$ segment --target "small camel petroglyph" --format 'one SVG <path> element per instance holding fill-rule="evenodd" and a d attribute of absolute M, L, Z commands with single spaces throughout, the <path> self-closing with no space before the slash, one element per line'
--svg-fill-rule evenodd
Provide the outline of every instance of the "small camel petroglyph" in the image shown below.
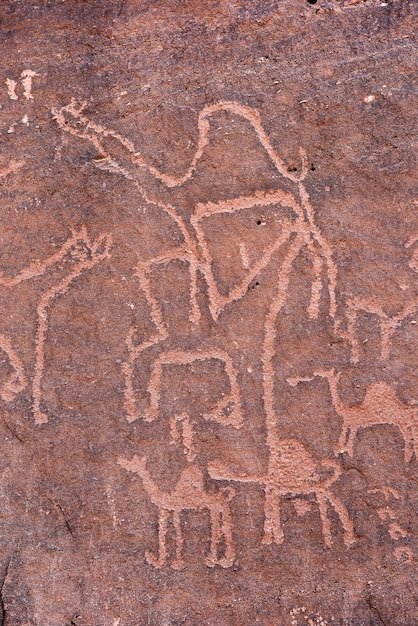
<path fill-rule="evenodd" d="M 377 381 L 368 386 L 363 402 L 359 406 L 346 407 L 342 402 L 338 390 L 338 384 L 341 374 L 331 370 L 314 372 L 314 376 L 323 377 L 328 381 L 332 402 L 336 412 L 343 420 L 341 433 L 338 443 L 338 451 L 346 449 L 349 455 L 353 457 L 353 448 L 356 435 L 359 429 L 377 425 L 389 424 L 398 427 L 404 439 L 405 444 L 404 457 L 406 464 L 412 459 L 413 453 L 417 456 L 418 448 L 418 428 L 417 424 L 418 408 L 403 404 L 397 397 L 391 386 L 384 381 Z M 313 378 L 301 379 L 294 378 L 287 381 L 292 385 L 313 380 Z"/>
<path fill-rule="evenodd" d="M 181 569 L 184 565 L 182 556 L 183 548 L 183 538 L 181 524 L 181 511 L 197 511 L 208 510 L 210 514 L 211 535 L 210 540 L 210 551 L 205 563 L 210 567 L 218 565 L 227 568 L 233 565 L 235 556 L 232 540 L 232 524 L 229 503 L 236 493 L 230 488 L 224 489 L 217 493 L 209 493 L 205 490 L 203 474 L 197 466 L 190 466 L 184 469 L 174 489 L 170 492 L 162 491 L 154 481 L 147 469 L 147 458 L 134 455 L 131 461 L 119 456 L 117 462 L 128 471 L 138 474 L 141 478 L 146 492 L 159 511 L 158 542 L 158 552 L 157 556 L 147 552 L 146 556 L 147 562 L 155 567 L 163 567 L 167 565 L 168 559 L 166 540 L 169 518 L 171 513 L 175 530 L 175 558 L 170 565 L 175 569 Z M 224 541 L 223 556 L 218 556 L 218 551 Z"/>
<path fill-rule="evenodd" d="M 351 345 L 352 357 L 353 363 L 358 363 L 360 358 L 360 348 L 357 336 L 357 322 L 360 311 L 374 315 L 378 317 L 381 347 L 381 360 L 387 360 L 390 356 L 390 342 L 395 332 L 404 321 L 412 315 L 418 312 L 418 298 L 414 298 L 409 302 L 397 313 L 391 316 L 385 312 L 379 303 L 370 298 L 351 298 L 347 304 L 347 330 L 346 335 Z M 418 249 L 415 247 L 409 266 L 414 272 L 418 273 Z M 413 236 L 405 244 L 405 248 L 411 248 L 418 242 L 418 236 Z M 411 322 L 416 324 L 416 319 Z"/>
<path fill-rule="evenodd" d="M 110 255 L 111 237 L 103 234 L 94 240 L 89 238 L 85 225 L 80 230 L 73 233 L 55 254 L 41 261 L 33 262 L 14 276 L 9 278 L 0 273 L 0 285 L 10 289 L 25 281 L 44 275 L 47 271 L 55 268 L 64 269 L 67 273 L 65 277 L 42 294 L 37 306 L 37 318 L 38 322 L 35 343 L 35 358 L 34 375 L 32 383 L 33 407 L 33 413 L 36 424 L 46 423 L 48 419 L 41 409 L 41 386 L 44 368 L 44 356 L 45 342 L 49 323 L 48 314 L 52 301 L 57 297 L 66 293 L 71 284 L 85 271 L 91 269 Z M 0 346 L 7 354 L 14 371 L 10 379 L 5 383 L 2 398 L 11 401 L 27 384 L 22 363 L 10 342 L 2 334 Z"/>
<path fill-rule="evenodd" d="M 287 496 L 297 497 L 315 495 L 319 508 L 324 541 L 327 548 L 332 546 L 332 537 L 330 524 L 327 513 L 327 501 L 332 505 L 339 517 L 344 530 L 344 544 L 349 547 L 355 540 L 353 526 L 347 509 L 338 497 L 329 489 L 339 478 L 341 471 L 337 463 L 329 459 L 324 459 L 318 467 L 304 446 L 297 439 L 276 439 L 273 449 L 270 453 L 267 472 L 265 476 L 244 475 L 235 473 L 219 462 L 213 462 L 208 465 L 209 476 L 216 480 L 223 480 L 257 484 L 263 487 L 265 494 L 265 511 L 264 534 L 262 543 L 266 545 L 273 543 L 281 544 L 284 540 L 284 533 L 281 525 L 280 510 L 280 498 Z M 322 478 L 318 472 L 320 465 L 333 471 L 330 477 Z"/>

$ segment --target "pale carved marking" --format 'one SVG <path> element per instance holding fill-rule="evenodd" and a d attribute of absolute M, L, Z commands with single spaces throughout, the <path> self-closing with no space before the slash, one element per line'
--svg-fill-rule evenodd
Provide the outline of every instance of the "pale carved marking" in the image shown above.
<path fill-rule="evenodd" d="M 24 93 L 24 97 L 28 100 L 33 100 L 34 98 L 32 91 L 32 81 L 33 77 L 37 76 L 37 73 L 29 69 L 24 69 L 21 74 L 21 79 L 23 87 Z"/>
<path fill-rule="evenodd" d="M 190 463 L 194 461 L 196 457 L 195 446 L 194 447 L 195 434 L 193 425 L 188 414 L 183 413 L 174 415 L 170 420 L 170 438 L 171 436 L 170 444 L 177 446 L 182 446 L 185 454 L 187 455 L 187 459 Z"/>
<path fill-rule="evenodd" d="M 0 178 L 3 178 L 7 176 L 12 173 L 16 173 L 18 170 L 24 166 L 25 162 L 24 160 L 16 161 L 17 160 L 12 160 L 4 167 L 0 168 Z"/>
<path fill-rule="evenodd" d="M 314 372 L 314 377 L 322 377 L 328 381 L 333 406 L 336 412 L 343 420 L 336 453 L 346 450 L 350 456 L 353 456 L 353 449 L 356 436 L 359 429 L 386 424 L 398 427 L 404 439 L 405 444 L 404 459 L 406 463 L 410 461 L 414 453 L 418 459 L 418 429 L 417 425 L 418 409 L 404 404 L 399 400 L 391 386 L 383 380 L 368 385 L 363 402 L 357 406 L 348 407 L 343 404 L 339 395 L 338 386 L 341 375 L 333 370 Z M 292 385 L 313 380 L 308 378 L 301 379 L 295 378 L 290 378 L 286 381 Z"/>
<path fill-rule="evenodd" d="M 265 491 L 265 522 L 264 543 L 283 542 L 283 534 L 280 522 L 280 497 L 289 493 L 297 497 L 315 494 L 319 506 L 325 543 L 331 546 L 332 540 L 327 511 L 327 501 L 337 510 L 344 530 L 344 542 L 349 546 L 354 540 L 352 522 L 344 505 L 331 490 L 340 473 L 340 468 L 332 461 L 324 461 L 332 471 L 330 478 L 322 479 L 310 455 L 300 442 L 293 440 L 280 440 L 277 435 L 276 414 L 274 404 L 274 361 L 277 339 L 277 319 L 285 304 L 294 263 L 303 250 L 307 249 L 312 259 L 313 280 L 307 314 L 313 319 L 319 316 L 322 292 L 327 289 L 328 301 L 328 313 L 338 331 L 340 324 L 336 317 L 336 296 L 337 270 L 332 257 L 332 251 L 316 224 L 308 193 L 303 184 L 308 171 L 306 155 L 301 149 L 302 170 L 299 175 L 290 173 L 274 149 L 261 123 L 259 114 L 252 109 L 234 102 L 221 102 L 204 108 L 198 115 L 198 138 L 196 151 L 184 175 L 177 177 L 166 174 L 147 164 L 130 140 L 89 120 L 83 113 L 86 103 L 78 105 L 74 100 L 68 105 L 52 112 L 62 130 L 89 141 L 97 148 L 100 158 L 95 161 L 96 167 L 118 173 L 134 183 L 145 201 L 166 211 L 175 221 L 183 235 L 183 243 L 149 262 L 139 264 L 136 275 L 147 300 L 156 332 L 150 338 L 137 344 L 133 340 L 136 329 L 131 327 L 127 336 L 128 360 L 124 365 L 125 385 L 125 403 L 129 422 L 137 418 L 132 378 L 135 361 L 144 350 L 165 340 L 169 334 L 159 305 L 151 290 L 149 276 L 153 266 L 180 260 L 189 264 L 190 274 L 190 322 L 198 323 L 201 315 L 197 299 L 197 272 L 201 273 L 208 287 L 209 307 L 212 318 L 216 321 L 226 307 L 244 297 L 251 283 L 279 252 L 284 255 L 277 273 L 277 289 L 265 320 L 262 354 L 263 378 L 263 402 L 266 419 L 269 468 L 266 476 L 258 477 L 235 476 L 224 468 L 218 473 L 216 463 L 211 466 L 212 477 L 223 480 L 234 480 L 240 482 L 255 482 L 263 486 Z M 277 171 L 296 186 L 297 192 L 293 194 L 280 189 L 234 198 L 216 203 L 197 204 L 190 219 L 191 231 L 173 206 L 151 198 L 132 172 L 132 165 L 144 169 L 168 187 L 179 187 L 192 177 L 209 141 L 210 117 L 219 111 L 226 111 L 243 118 L 249 122 Z M 281 234 L 264 252 L 260 260 L 251 265 L 245 250 L 240 245 L 240 252 L 247 275 L 225 295 L 220 292 L 214 273 L 213 262 L 202 222 L 213 215 L 271 205 L 290 207 L 296 218 L 283 220 Z M 181 441 L 190 459 L 194 459 L 192 426 L 187 416 L 173 416 L 170 426 L 172 441 Z M 159 385 L 163 353 L 152 374 L 157 383 L 150 382 L 152 415 L 156 415 L 159 399 Z M 106 137 L 113 137 L 126 151 L 126 166 L 115 158 L 103 147 Z M 165 537 L 167 514 L 163 507 L 160 519 L 160 532 Z M 160 540 L 160 561 L 165 562 L 165 546 Z"/>
<path fill-rule="evenodd" d="M 20 80 L 23 88 L 23 95 L 26 100 L 33 100 L 34 98 L 32 91 L 32 83 L 33 77 L 38 76 L 36 72 L 30 69 L 26 69 L 21 72 L 20 76 Z M 6 83 L 7 91 L 8 95 L 11 100 L 18 100 L 19 98 L 16 91 L 18 85 L 17 81 L 6 77 Z"/>
<path fill-rule="evenodd" d="M 367 490 L 371 493 L 382 493 L 387 504 L 383 506 L 378 507 L 377 512 L 380 520 L 384 522 L 388 522 L 388 533 L 393 540 L 398 541 L 406 538 L 409 533 L 401 526 L 397 520 L 397 516 L 396 511 L 389 505 L 390 499 L 399 500 L 401 495 L 395 489 L 385 486 L 384 487 Z M 393 553 L 396 558 L 396 548 Z"/>
<path fill-rule="evenodd" d="M 53 300 L 67 292 L 71 284 L 84 272 L 91 269 L 97 264 L 110 256 L 111 239 L 109 235 L 103 235 L 94 240 L 89 239 L 85 228 L 83 228 L 79 237 L 75 240 L 75 244 L 71 249 L 71 256 L 74 264 L 69 274 L 56 285 L 52 287 L 42 295 L 37 308 L 38 324 L 35 346 L 35 363 L 32 389 L 33 399 L 33 412 L 36 424 L 47 423 L 48 417 L 41 409 L 41 386 L 44 368 L 44 351 L 49 322 L 48 312 Z"/>
<path fill-rule="evenodd" d="M 262 544 L 267 545 L 272 543 L 281 544 L 284 540 L 284 533 L 281 525 L 280 510 L 280 498 L 290 496 L 298 498 L 311 495 L 315 495 L 318 504 L 322 526 L 322 533 L 326 547 L 332 547 L 332 534 L 327 513 L 328 503 L 332 506 L 339 516 L 344 532 L 344 543 L 348 548 L 355 540 L 353 526 L 348 511 L 342 502 L 333 492 L 331 488 L 338 479 L 341 473 L 341 469 L 337 463 L 329 459 L 323 459 L 320 465 L 316 464 L 307 450 L 297 439 L 276 439 L 270 450 L 267 473 L 263 476 L 237 474 L 221 463 L 215 461 L 209 464 L 208 469 L 209 475 L 216 480 L 223 480 L 257 484 L 263 488 L 265 495 L 265 511 L 264 534 Z M 323 478 L 318 471 L 319 467 L 328 468 L 332 472 L 330 476 Z"/>
<path fill-rule="evenodd" d="M 232 425 L 237 428 L 241 427 L 243 423 L 240 392 L 237 379 L 237 373 L 233 364 L 232 360 L 226 352 L 218 350 L 210 350 L 201 352 L 181 351 L 171 351 L 163 352 L 154 362 L 148 389 L 150 400 L 149 408 L 144 421 L 152 421 L 157 418 L 160 399 L 161 384 L 164 365 L 184 365 L 214 359 L 218 360 L 222 362 L 230 384 L 230 393 L 219 400 L 213 410 L 203 415 L 204 420 L 214 421 L 224 425 Z M 227 412 L 227 407 L 232 405 L 232 411 Z"/>
<path fill-rule="evenodd" d="M 385 312 L 381 306 L 374 300 L 370 298 L 352 298 L 347 303 L 347 332 L 346 334 L 351 346 L 352 358 L 353 363 L 358 363 L 360 358 L 360 347 L 357 335 L 357 322 L 360 311 L 377 316 L 379 323 L 380 340 L 381 350 L 381 360 L 387 360 L 390 356 L 390 343 L 394 333 L 405 320 L 412 315 L 418 312 L 418 298 L 414 298 L 408 303 L 396 314 L 391 316 Z M 408 265 L 414 272 L 418 273 L 418 249 L 415 249 L 413 253 L 412 258 Z M 405 248 L 409 248 L 415 245 L 418 240 L 418 236 L 413 236 L 405 244 Z M 416 323 L 415 319 L 412 323 Z"/>
<path fill-rule="evenodd" d="M 16 81 L 12 79 L 6 78 L 6 83 L 8 95 L 11 100 L 18 100 L 18 97 L 16 93 L 17 82 Z"/>
<path fill-rule="evenodd" d="M 169 558 L 166 542 L 166 537 L 170 515 L 172 516 L 175 532 L 175 556 L 171 563 L 171 568 L 180 569 L 184 566 L 183 559 L 183 538 L 181 522 L 181 512 L 186 511 L 197 511 L 208 510 L 210 515 L 210 550 L 205 562 L 210 568 L 219 565 L 226 568 L 233 566 L 235 555 L 232 540 L 232 523 L 229 503 L 236 493 L 230 488 L 226 488 L 216 493 L 210 493 L 205 490 L 203 474 L 199 468 L 195 466 L 186 467 L 182 472 L 178 482 L 171 492 L 162 491 L 154 481 L 147 468 L 147 458 L 134 455 L 132 461 L 118 456 L 117 462 L 128 471 L 138 474 L 142 480 L 146 492 L 152 502 L 158 509 L 158 551 L 156 556 L 149 552 L 146 553 L 147 562 L 155 567 L 163 567 L 167 565 Z M 218 552 L 221 548 L 224 541 L 223 555 L 219 556 Z"/>
<path fill-rule="evenodd" d="M 35 261 L 15 275 L 9 278 L 0 273 L 0 285 L 8 288 L 12 288 L 27 280 L 42 276 L 52 268 L 65 269 L 68 273 L 62 280 L 42 294 L 37 306 L 37 330 L 35 340 L 35 358 L 34 375 L 32 383 L 33 413 L 36 424 L 46 423 L 48 419 L 41 409 L 41 386 L 44 368 L 44 352 L 49 323 L 48 313 L 52 302 L 55 298 L 66 293 L 71 284 L 85 271 L 93 268 L 96 264 L 109 257 L 111 239 L 109 235 L 103 235 L 94 240 L 89 239 L 85 225 L 79 231 L 74 233 L 61 247 L 56 253 L 41 261 Z M 26 386 L 27 382 L 22 365 L 10 343 L 6 338 L 0 345 L 8 355 L 15 372 L 9 382 L 12 387 L 9 395 L 11 399 Z"/>
<path fill-rule="evenodd" d="M 101 138 L 111 137 L 118 141 L 126 150 L 132 164 L 146 170 L 168 187 L 179 187 L 191 178 L 204 151 L 205 146 L 209 144 L 210 118 L 219 111 L 226 111 L 245 119 L 249 122 L 276 169 L 283 176 L 297 185 L 299 200 L 279 189 L 268 197 L 262 192 L 256 193 L 251 197 L 238 198 L 218 204 L 198 205 L 192 218 L 193 226 L 203 218 L 216 212 L 228 212 L 241 209 L 281 202 L 295 210 L 298 222 L 304 222 L 301 228 L 305 233 L 306 240 L 304 245 L 308 245 L 314 259 L 314 271 L 316 279 L 313 288 L 313 300 L 318 300 L 318 285 L 321 284 L 320 273 L 323 263 L 319 260 L 322 256 L 327 266 L 329 286 L 330 314 L 334 319 L 336 312 L 336 300 L 335 293 L 337 273 L 330 246 L 323 238 L 316 224 L 308 193 L 302 183 L 308 172 L 306 153 L 301 149 L 302 170 L 299 175 L 291 173 L 275 151 L 263 127 L 258 112 L 251 108 L 234 102 L 220 102 L 202 109 L 198 117 L 198 139 L 196 151 L 184 176 L 176 177 L 163 173 L 146 163 L 131 141 L 115 132 L 93 122 L 81 113 L 87 103 L 78 104 L 73 100 L 68 106 L 53 110 L 54 117 L 62 130 L 92 142 L 102 157 L 95 162 L 99 167 L 116 171 L 134 182 L 136 178 L 109 155 L 101 142 Z M 145 200 L 168 211 L 176 220 L 185 238 L 186 248 L 182 248 L 180 258 L 184 258 L 185 253 L 193 255 L 202 261 L 195 266 L 207 276 L 206 270 L 211 274 L 209 259 L 210 255 L 207 246 L 203 256 L 197 250 L 184 222 L 172 206 L 150 200 L 144 189 L 137 185 Z M 310 308 L 312 317 L 318 315 L 315 304 Z M 193 315 L 198 307 L 195 303 L 192 307 Z M 204 235 L 201 231 L 199 242 L 204 241 Z M 216 311 L 216 305 L 212 303 L 212 311 Z M 192 301 L 196 294 L 192 291 Z M 261 262 L 260 269 L 265 266 Z"/>
<path fill-rule="evenodd" d="M 9 339 L 1 333 L 0 336 L 0 349 L 5 352 L 14 371 L 10 375 L 7 381 L 2 384 L 0 388 L 0 396 L 4 401 L 9 402 L 13 401 L 18 393 L 19 393 L 26 387 L 27 382 L 22 362 Z"/>

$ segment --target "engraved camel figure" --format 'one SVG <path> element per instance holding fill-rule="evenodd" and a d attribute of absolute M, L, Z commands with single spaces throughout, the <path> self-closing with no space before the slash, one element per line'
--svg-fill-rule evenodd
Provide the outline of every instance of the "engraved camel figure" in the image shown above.
<path fill-rule="evenodd" d="M 169 336 L 159 303 L 151 291 L 150 275 L 156 267 L 178 260 L 188 265 L 190 276 L 189 300 L 190 304 L 189 321 L 198 325 L 201 315 L 198 299 L 198 274 L 203 277 L 207 285 L 208 307 L 214 322 L 231 305 L 244 298 L 256 277 L 271 263 L 279 263 L 277 279 L 277 292 L 266 319 L 263 364 L 266 375 L 271 368 L 275 352 L 276 320 L 285 303 L 293 266 L 300 254 L 308 250 L 312 265 L 312 284 L 310 301 L 306 311 L 311 319 L 319 316 L 322 293 L 327 290 L 329 315 L 338 329 L 336 294 L 337 269 L 333 260 L 331 248 L 322 235 L 316 221 L 308 193 L 303 183 L 308 173 L 307 156 L 301 149 L 301 172 L 291 172 L 276 151 L 263 127 L 259 112 L 249 107 L 233 101 L 221 101 L 205 107 L 199 112 L 197 121 L 198 135 L 196 151 L 183 176 L 176 177 L 162 172 L 146 162 L 131 140 L 91 120 L 83 113 L 86 103 L 79 104 L 73 100 L 69 105 L 53 110 L 54 118 L 63 131 L 88 141 L 98 150 L 98 157 L 94 162 L 97 167 L 120 175 L 132 182 L 146 202 L 165 212 L 176 224 L 181 234 L 181 242 L 169 250 L 148 260 L 141 260 L 136 269 L 136 276 L 148 302 L 156 331 L 151 337 L 138 344 L 132 340 L 137 329 L 131 328 L 127 337 L 128 358 L 123 367 L 125 379 L 125 404 L 129 422 L 137 419 L 133 381 L 134 364 L 144 351 L 157 344 L 162 345 Z M 246 121 L 272 164 L 291 191 L 286 191 L 280 185 L 267 192 L 257 189 L 249 194 L 214 202 L 197 203 L 189 220 L 184 220 L 181 210 L 163 200 L 168 196 L 160 192 L 180 187 L 193 177 L 209 143 L 212 118 L 221 111 Z M 218 284 L 213 260 L 204 225 L 215 216 L 223 216 L 262 207 L 273 208 L 283 218 L 281 232 L 259 256 L 245 253 L 243 260 L 244 271 L 236 282 L 225 291 Z M 159 191 L 155 192 L 155 185 L 144 187 L 144 177 L 160 183 Z"/>
<path fill-rule="evenodd" d="M 235 473 L 219 462 L 213 462 L 209 464 L 208 469 L 209 475 L 216 480 L 225 480 L 246 483 L 253 483 L 263 486 L 265 494 L 265 511 L 264 534 L 262 543 L 266 545 L 273 543 L 281 544 L 284 540 L 284 534 L 281 526 L 280 509 L 280 498 L 288 496 L 299 497 L 314 494 L 318 503 L 325 545 L 330 548 L 332 544 L 332 538 L 329 520 L 327 514 L 327 501 L 332 505 L 339 517 L 343 527 L 345 545 L 349 546 L 355 541 L 353 525 L 346 508 L 339 498 L 329 489 L 338 479 L 341 473 L 340 467 L 330 459 L 323 460 L 321 466 L 332 469 L 332 475 L 323 479 L 318 471 L 318 466 L 301 442 L 295 439 L 276 439 L 274 447 L 270 454 L 266 476 L 243 475 Z"/>
<path fill-rule="evenodd" d="M 353 363 L 358 363 L 360 359 L 360 347 L 356 329 L 358 316 L 361 311 L 377 316 L 379 327 L 381 346 L 381 352 L 380 356 L 382 360 L 386 360 L 390 357 L 391 345 L 391 339 L 396 331 L 406 319 L 417 312 L 418 308 L 418 298 L 414 297 L 406 304 L 394 315 L 389 315 L 374 298 L 352 298 L 347 303 L 347 330 L 345 334 L 350 343 Z M 408 266 L 416 273 L 418 273 L 418 249 L 416 245 L 418 241 L 418 236 L 414 235 L 405 244 L 404 248 L 410 248 L 415 245 L 412 256 Z"/>
<path fill-rule="evenodd" d="M 182 555 L 183 545 L 183 539 L 181 525 L 181 512 L 187 510 L 201 511 L 207 509 L 210 514 L 211 535 L 210 540 L 210 552 L 206 559 L 206 565 L 213 568 L 216 564 L 225 568 L 232 567 L 235 556 L 232 541 L 232 524 L 229 503 L 236 493 L 230 488 L 224 489 L 217 493 L 205 492 L 203 474 L 197 466 L 189 466 L 183 470 L 175 487 L 171 492 L 162 491 L 156 484 L 147 469 L 147 458 L 134 455 L 131 461 L 119 456 L 117 462 L 128 471 L 134 472 L 141 477 L 145 489 L 151 500 L 157 507 L 159 511 L 158 534 L 158 555 L 156 556 L 147 551 L 146 556 L 147 562 L 155 567 L 162 567 L 167 565 L 167 552 L 166 539 L 168 521 L 171 513 L 175 530 L 175 558 L 171 566 L 175 569 L 180 569 L 183 565 Z M 218 550 L 223 537 L 225 543 L 224 556 L 218 557 Z"/>
<path fill-rule="evenodd" d="M 339 449 L 346 448 L 349 455 L 353 456 L 353 448 L 356 435 L 359 429 L 377 425 L 390 424 L 398 427 L 404 439 L 405 444 L 404 457 L 406 464 L 410 461 L 414 453 L 418 459 L 418 427 L 417 423 L 418 409 L 404 404 L 398 399 L 393 389 L 384 381 L 378 381 L 371 384 L 367 389 L 363 402 L 359 406 L 347 407 L 342 403 L 338 390 L 338 384 L 341 374 L 332 370 L 327 371 L 318 371 L 314 373 L 315 376 L 324 377 L 328 382 L 334 407 L 337 413 L 343 420 L 342 429 L 338 444 Z"/>

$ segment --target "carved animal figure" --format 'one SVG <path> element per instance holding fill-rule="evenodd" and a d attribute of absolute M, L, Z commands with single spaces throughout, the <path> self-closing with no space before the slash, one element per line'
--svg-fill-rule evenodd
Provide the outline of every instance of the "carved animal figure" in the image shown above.
<path fill-rule="evenodd" d="M 265 515 L 263 544 L 282 543 L 284 538 L 280 515 L 280 498 L 288 496 L 298 497 L 314 494 L 318 503 L 322 526 L 323 537 L 326 546 L 331 548 L 332 538 L 329 520 L 327 514 L 327 501 L 333 506 L 341 521 L 344 531 L 344 544 L 349 547 L 355 540 L 352 522 L 346 508 L 338 497 L 329 489 L 338 479 L 341 473 L 340 467 L 334 462 L 328 459 L 323 461 L 321 465 L 332 469 L 332 474 L 326 478 L 322 478 L 318 472 L 318 467 L 304 446 L 297 439 L 284 439 L 276 441 L 273 449 L 270 454 L 267 474 L 263 476 L 240 475 L 233 472 L 225 466 L 218 462 L 209 463 L 208 469 L 209 475 L 214 479 L 258 484 L 264 488 L 265 496 Z"/>
<path fill-rule="evenodd" d="M 203 475 L 200 469 L 195 466 L 190 466 L 184 469 L 174 489 L 170 492 L 162 491 L 156 484 L 147 469 L 147 458 L 134 455 L 131 461 L 119 456 L 117 462 L 127 470 L 136 473 L 141 477 L 144 487 L 152 502 L 157 506 L 159 513 L 158 540 L 159 547 L 157 557 L 147 551 L 146 558 L 148 563 L 156 567 L 166 566 L 168 557 L 166 543 L 167 525 L 171 513 L 175 530 L 175 558 L 171 565 L 175 570 L 183 567 L 182 551 L 183 543 L 181 524 L 181 511 L 191 510 L 200 511 L 207 509 L 210 514 L 211 535 L 210 540 L 210 551 L 205 563 L 210 567 L 217 565 L 227 568 L 233 565 L 235 555 L 232 543 L 232 524 L 229 503 L 236 493 L 230 488 L 224 489 L 217 493 L 209 493 L 205 491 Z M 225 543 L 224 554 L 221 558 L 217 554 L 223 537 Z"/>
<path fill-rule="evenodd" d="M 60 279 L 42 294 L 37 305 L 37 314 L 38 326 L 35 341 L 35 359 L 34 374 L 32 383 L 33 405 L 33 412 L 36 424 L 48 422 L 48 416 L 41 411 L 41 386 L 44 368 L 44 354 L 45 344 L 49 323 L 49 310 L 53 301 L 57 297 L 66 293 L 73 282 L 85 271 L 91 269 L 97 264 L 109 256 L 111 245 L 111 237 L 107 234 L 91 240 L 84 226 L 78 231 L 73 232 L 56 253 L 41 261 L 37 261 L 30 264 L 13 277 L 6 277 L 0 272 L 0 286 L 11 289 L 24 281 L 43 276 L 50 270 L 57 270 L 59 275 Z M 0 396 L 7 401 L 11 401 L 26 386 L 27 382 L 22 362 L 12 344 L 5 336 L 0 334 L 0 347 L 7 355 L 14 371 L 0 390 Z"/>
<path fill-rule="evenodd" d="M 418 458 L 418 409 L 401 403 L 394 391 L 386 382 L 380 381 L 373 383 L 367 388 L 364 400 L 359 406 L 347 407 L 342 403 L 338 390 L 338 384 L 341 374 L 332 370 L 328 371 L 317 371 L 314 375 L 326 378 L 329 384 L 333 405 L 337 413 L 343 420 L 342 429 L 338 444 L 339 449 L 346 447 L 349 455 L 353 456 L 353 448 L 356 435 L 359 429 L 377 425 L 390 424 L 398 427 L 402 434 L 405 442 L 404 458 L 406 463 L 410 461 L 414 452 Z"/>
<path fill-rule="evenodd" d="M 381 346 L 381 360 L 387 360 L 390 356 L 391 340 L 396 330 L 400 327 L 403 322 L 418 311 L 418 298 L 413 298 L 396 313 L 392 316 L 385 312 L 378 302 L 373 299 L 361 298 L 352 298 L 347 303 L 347 332 L 342 334 L 350 341 L 353 362 L 358 363 L 360 356 L 360 348 L 357 336 L 357 320 L 360 310 L 378 317 Z M 413 236 L 405 244 L 405 248 L 415 247 L 413 251 L 412 258 L 408 265 L 414 272 L 418 273 L 418 249 L 416 246 L 418 240 L 418 236 Z"/>
<path fill-rule="evenodd" d="M 252 282 L 265 267 L 279 259 L 277 278 L 277 290 L 265 324 L 265 338 L 263 350 L 263 365 L 266 375 L 271 368 L 275 353 L 276 319 L 286 301 L 290 277 L 297 258 L 303 251 L 308 251 L 312 264 L 312 288 L 307 313 L 312 318 L 318 317 L 322 293 L 327 288 L 329 314 L 336 324 L 336 290 L 337 270 L 332 257 L 332 251 L 318 228 L 308 194 L 303 184 L 308 171 L 306 154 L 300 150 L 302 164 L 300 173 L 290 171 L 275 150 L 263 127 L 257 111 L 235 102 L 220 102 L 203 108 L 198 115 L 198 137 L 196 151 L 184 175 L 178 177 L 163 173 L 147 163 L 129 139 L 92 121 L 83 113 L 86 103 L 78 104 L 74 100 L 68 105 L 53 111 L 55 119 L 63 131 L 88 141 L 97 149 L 99 158 L 94 161 L 98 167 L 121 175 L 134 184 L 146 202 L 166 212 L 177 225 L 183 240 L 171 249 L 149 260 L 138 264 L 136 275 L 148 302 L 156 332 L 140 344 L 133 344 L 135 329 L 131 328 L 127 338 L 128 358 L 123 368 L 126 382 L 126 405 L 129 421 L 137 420 L 132 379 L 134 364 L 144 350 L 164 342 L 169 336 L 160 305 L 152 292 L 150 276 L 154 268 L 177 260 L 188 264 L 190 275 L 190 322 L 198 324 L 201 314 L 198 302 L 198 273 L 202 275 L 208 287 L 208 306 L 213 319 L 217 320 L 226 307 L 246 296 Z M 212 117 L 221 112 L 246 120 L 275 168 L 292 192 L 277 187 L 268 192 L 257 190 L 253 195 L 230 198 L 219 202 L 200 203 L 195 206 L 188 224 L 183 218 L 180 211 L 162 199 L 168 196 L 155 191 L 155 184 L 148 190 L 143 186 L 144 175 L 159 181 L 167 190 L 181 186 L 193 176 L 209 142 Z M 215 216 L 223 216 L 258 207 L 274 208 L 280 217 L 281 232 L 263 252 L 254 258 L 246 253 L 242 241 L 239 249 L 244 251 L 243 262 L 244 270 L 240 279 L 226 291 L 220 289 L 204 225 Z M 292 218 L 284 218 L 289 213 Z"/>

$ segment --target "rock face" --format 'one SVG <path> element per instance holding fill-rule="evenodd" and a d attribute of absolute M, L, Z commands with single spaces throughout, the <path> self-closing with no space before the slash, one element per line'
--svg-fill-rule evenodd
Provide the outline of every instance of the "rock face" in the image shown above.
<path fill-rule="evenodd" d="M 418 492 L 418 210 L 415 148 L 416 6 L 412 0 L 368 0 L 115 1 L 12 2 L 0 6 L 1 31 L 0 124 L 1 151 L 0 348 L 1 475 L 0 612 L 4 626 L 103 626 L 178 625 L 263 626 L 417 624 Z"/>

